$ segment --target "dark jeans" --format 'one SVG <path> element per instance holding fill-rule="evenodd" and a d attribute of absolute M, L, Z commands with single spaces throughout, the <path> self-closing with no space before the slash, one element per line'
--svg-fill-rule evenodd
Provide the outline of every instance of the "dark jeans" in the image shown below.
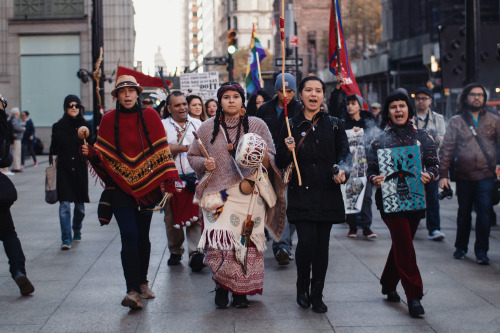
<path fill-rule="evenodd" d="M 20 241 L 16 233 L 12 217 L 10 210 L 11 203 L 6 204 L 0 204 L 0 239 L 3 243 L 6 255 L 7 255 L 9 262 L 11 276 L 14 277 L 14 273 L 17 271 L 23 272 L 21 273 L 26 274 L 25 267 L 25 258 Z"/>
<path fill-rule="evenodd" d="M 34 150 L 34 146 L 33 142 L 31 142 L 27 144 L 22 144 L 21 163 L 23 166 L 25 163 L 25 156 L 28 152 L 30 154 L 33 159 L 34 164 L 37 160 L 36 155 Z"/>
<path fill-rule="evenodd" d="M 356 228 L 354 227 L 360 226 L 364 229 L 370 227 L 372 223 L 372 184 L 368 181 L 367 181 L 362 204 L 361 212 L 357 214 L 346 214 L 346 223 L 352 228 Z"/>
<path fill-rule="evenodd" d="M 117 221 L 120 231 L 122 246 L 121 257 L 127 289 L 127 293 L 133 290 L 140 293 L 140 284 L 148 283 L 147 276 L 148 272 L 151 248 L 151 244 L 149 238 L 149 234 L 152 216 L 152 211 L 143 211 L 139 212 L 136 208 L 122 207 L 113 208 L 113 213 Z"/>
<path fill-rule="evenodd" d="M 298 238 L 298 241 L 295 254 L 295 258 L 297 269 L 298 279 L 310 279 L 311 266 L 312 268 L 312 279 L 315 281 L 324 281 L 328 267 L 329 251 L 329 246 L 330 232 L 333 224 L 329 222 L 305 221 L 294 222 Z"/>
<path fill-rule="evenodd" d="M 476 241 L 474 247 L 475 256 L 485 255 L 489 249 L 490 221 L 492 195 L 495 182 L 495 178 L 489 178 L 476 181 L 456 180 L 457 188 L 458 209 L 457 218 L 457 231 L 455 245 L 456 248 L 467 252 L 472 220 L 471 213 L 474 206 L 477 214 L 475 227 L 476 233 Z"/>
<path fill-rule="evenodd" d="M 384 223 L 388 226 L 391 235 L 392 243 L 391 249 L 389 253 L 385 267 L 380 280 L 381 285 L 390 290 L 396 290 L 396 287 L 400 280 L 408 300 L 421 299 L 423 295 L 423 286 L 421 276 L 417 264 L 415 250 L 413 244 L 413 239 L 419 224 L 419 219 L 415 220 L 410 220 L 401 216 L 401 218 L 391 218 L 383 219 Z"/>
<path fill-rule="evenodd" d="M 438 180 L 435 180 L 425 184 L 426 198 L 426 206 L 427 204 L 426 213 L 426 225 L 429 235 L 436 230 L 440 230 L 440 207 L 438 197 L 438 184 L 439 184 Z"/>

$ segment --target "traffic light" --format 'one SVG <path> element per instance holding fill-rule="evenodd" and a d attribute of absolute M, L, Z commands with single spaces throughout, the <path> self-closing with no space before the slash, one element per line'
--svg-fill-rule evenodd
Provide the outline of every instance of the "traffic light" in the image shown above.
<path fill-rule="evenodd" d="M 227 40 L 228 52 L 229 54 L 233 54 L 237 51 L 236 38 L 237 34 L 235 30 L 228 30 L 227 33 Z"/>

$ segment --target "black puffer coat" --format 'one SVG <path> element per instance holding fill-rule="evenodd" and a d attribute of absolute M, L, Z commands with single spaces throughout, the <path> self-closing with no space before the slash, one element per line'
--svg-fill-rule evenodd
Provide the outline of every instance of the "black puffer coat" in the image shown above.
<path fill-rule="evenodd" d="M 288 200 L 287 215 L 290 223 L 297 221 L 319 221 L 341 223 L 345 221 L 345 215 L 344 204 L 341 192 L 340 185 L 335 183 L 332 178 L 333 174 L 332 168 L 334 164 L 339 164 L 342 170 L 346 170 L 345 166 L 351 165 L 348 141 L 343 125 L 338 119 L 330 116 L 324 112 L 320 112 L 315 115 L 312 121 L 307 120 L 302 112 L 298 112 L 291 120 L 291 131 L 297 145 L 303 136 L 311 126 L 314 120 L 319 117 L 320 119 L 313 130 L 311 130 L 299 148 L 297 155 L 297 160 L 302 180 L 302 186 L 298 186 L 298 179 L 295 169 L 288 187 Z M 276 165 L 284 169 L 293 159 L 283 140 L 288 136 L 286 125 L 284 123 L 277 146 Z"/>
<path fill-rule="evenodd" d="M 88 171 L 86 159 L 79 154 L 79 147 L 83 144 L 83 140 L 78 137 L 77 131 L 80 126 L 88 126 L 83 116 L 73 118 L 66 113 L 52 128 L 52 136 L 50 150 L 50 155 L 57 156 L 57 191 L 59 201 L 80 202 L 89 202 L 88 187 Z"/>

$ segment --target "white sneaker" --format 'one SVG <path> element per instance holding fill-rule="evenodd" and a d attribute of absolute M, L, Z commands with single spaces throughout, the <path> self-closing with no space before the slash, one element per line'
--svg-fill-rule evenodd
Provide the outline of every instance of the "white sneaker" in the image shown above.
<path fill-rule="evenodd" d="M 9 171 L 5 172 L 4 173 L 4 174 L 10 176 L 15 175 L 13 172 Z"/>
<path fill-rule="evenodd" d="M 439 230 L 434 230 L 429 236 L 428 234 L 428 239 L 432 240 L 437 241 L 443 240 L 445 237 L 444 233 L 443 233 Z"/>

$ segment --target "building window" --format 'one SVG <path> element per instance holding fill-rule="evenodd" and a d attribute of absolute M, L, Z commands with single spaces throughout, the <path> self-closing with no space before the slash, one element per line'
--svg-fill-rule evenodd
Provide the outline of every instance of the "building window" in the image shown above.
<path fill-rule="evenodd" d="M 29 1 L 23 0 L 14 0 L 14 19 L 47 19 L 70 18 L 83 18 L 85 14 L 84 9 L 84 0 L 33 0 Z"/>
<path fill-rule="evenodd" d="M 232 9 L 233 11 L 237 11 L 238 9 L 238 0 L 232 0 Z"/>
<path fill-rule="evenodd" d="M 238 28 L 238 20 L 236 16 L 234 16 L 233 19 L 233 24 L 232 28 L 233 30 L 237 30 Z"/>

